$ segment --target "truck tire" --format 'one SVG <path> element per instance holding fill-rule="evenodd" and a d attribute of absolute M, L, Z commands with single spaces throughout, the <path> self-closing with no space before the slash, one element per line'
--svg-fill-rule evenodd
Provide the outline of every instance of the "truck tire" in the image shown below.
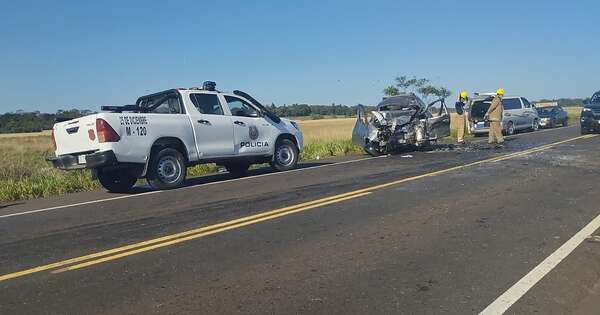
<path fill-rule="evenodd" d="M 251 164 L 239 162 L 241 163 L 230 163 L 223 165 L 227 170 L 230 174 L 236 177 L 240 177 L 245 176 Z"/>
<path fill-rule="evenodd" d="M 514 123 L 511 121 L 508 122 L 506 130 L 506 135 L 513 135 L 515 134 L 515 130 Z"/>
<path fill-rule="evenodd" d="M 274 153 L 271 164 L 272 168 L 278 171 L 285 171 L 290 170 L 295 168 L 297 164 L 299 156 L 299 151 L 295 144 L 291 140 L 287 139 L 282 139 L 277 141 Z"/>
<path fill-rule="evenodd" d="M 110 192 L 117 193 L 124 193 L 129 192 L 136 182 L 137 178 L 131 175 L 127 171 L 121 170 L 111 170 L 107 171 L 102 169 L 97 169 L 97 175 L 98 179 L 102 186 Z"/>
<path fill-rule="evenodd" d="M 176 188 L 180 186 L 186 178 L 187 170 L 185 160 L 181 152 L 172 148 L 164 148 L 152 154 L 148 167 L 146 179 L 152 188 L 158 190 L 163 190 Z"/>

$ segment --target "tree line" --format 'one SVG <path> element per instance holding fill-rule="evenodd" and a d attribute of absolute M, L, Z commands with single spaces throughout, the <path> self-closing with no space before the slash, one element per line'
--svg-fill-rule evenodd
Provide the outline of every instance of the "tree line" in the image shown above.
<path fill-rule="evenodd" d="M 25 112 L 20 110 L 12 113 L 7 113 L 0 115 L 0 133 L 11 133 L 38 132 L 45 130 L 52 129 L 53 124 L 58 120 L 61 121 L 80 117 L 94 113 L 89 110 L 83 110 L 73 109 L 71 110 L 59 110 L 55 113 L 42 113 L 38 111 L 32 112 Z"/>
<path fill-rule="evenodd" d="M 277 106 L 272 104 L 268 107 L 277 115 L 283 117 L 304 117 L 311 116 L 314 118 L 318 118 L 326 116 L 338 116 L 351 117 L 356 115 L 357 106 L 350 106 L 338 104 L 324 105 L 297 104 Z"/>

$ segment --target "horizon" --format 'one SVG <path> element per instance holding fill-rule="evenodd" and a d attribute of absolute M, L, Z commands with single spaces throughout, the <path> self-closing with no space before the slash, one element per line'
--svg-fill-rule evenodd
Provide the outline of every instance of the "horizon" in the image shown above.
<path fill-rule="evenodd" d="M 4 96 L 0 112 L 28 111 L 55 112 L 59 109 L 98 109 L 103 105 L 118 105 L 131 103 L 140 96 L 174 87 L 199 85 L 206 80 L 216 81 L 221 90 L 243 89 L 265 104 L 377 104 L 383 95 L 383 89 L 394 82 L 394 77 L 404 75 L 429 78 L 433 84 L 448 87 L 455 98 L 459 90 L 492 91 L 499 87 L 505 88 L 508 94 L 521 95 L 530 99 L 587 98 L 600 89 L 600 83 L 595 75 L 600 69 L 600 61 L 595 56 L 600 44 L 591 39 L 600 37 L 600 28 L 594 15 L 600 5 L 593 1 L 582 1 L 576 4 L 538 0 L 525 3 L 514 1 L 493 4 L 470 1 L 451 2 L 402 3 L 382 1 L 365 5 L 357 1 L 304 2 L 299 4 L 264 1 L 250 3 L 227 1 L 206 5 L 202 3 L 185 3 L 185 11 L 175 4 L 173 12 L 166 12 L 160 2 L 134 1 L 123 4 L 117 1 L 98 3 L 66 2 L 58 6 L 43 2 L 9 3 L 0 15 L 0 28 L 5 44 L 0 54 L 0 94 Z"/>

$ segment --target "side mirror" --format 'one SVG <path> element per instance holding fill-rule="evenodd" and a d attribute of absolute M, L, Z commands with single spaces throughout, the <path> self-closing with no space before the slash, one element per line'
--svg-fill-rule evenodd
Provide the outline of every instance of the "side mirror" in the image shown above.
<path fill-rule="evenodd" d="M 589 105 L 590 103 L 591 102 L 587 99 L 586 99 L 584 100 L 583 101 L 583 105 Z"/>

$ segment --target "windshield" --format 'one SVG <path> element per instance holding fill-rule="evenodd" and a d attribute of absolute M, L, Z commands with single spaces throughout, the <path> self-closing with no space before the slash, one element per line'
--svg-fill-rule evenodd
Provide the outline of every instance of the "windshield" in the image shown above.
<path fill-rule="evenodd" d="M 594 94 L 591 99 L 591 103 L 596 104 L 600 104 L 600 92 L 598 92 Z"/>
<path fill-rule="evenodd" d="M 398 95 L 400 96 L 395 96 L 384 99 L 383 101 L 379 103 L 377 109 L 380 111 L 412 111 L 417 110 L 420 108 L 425 107 L 425 105 L 419 98 L 414 95 Z"/>
<path fill-rule="evenodd" d="M 556 110 L 558 108 L 556 107 L 543 107 L 541 108 L 537 108 L 538 115 L 539 114 L 550 114 Z"/>
<path fill-rule="evenodd" d="M 381 111 L 415 111 L 416 109 L 416 107 L 406 106 L 394 104 L 391 104 L 387 105 L 383 105 L 379 106 L 378 110 Z"/>

